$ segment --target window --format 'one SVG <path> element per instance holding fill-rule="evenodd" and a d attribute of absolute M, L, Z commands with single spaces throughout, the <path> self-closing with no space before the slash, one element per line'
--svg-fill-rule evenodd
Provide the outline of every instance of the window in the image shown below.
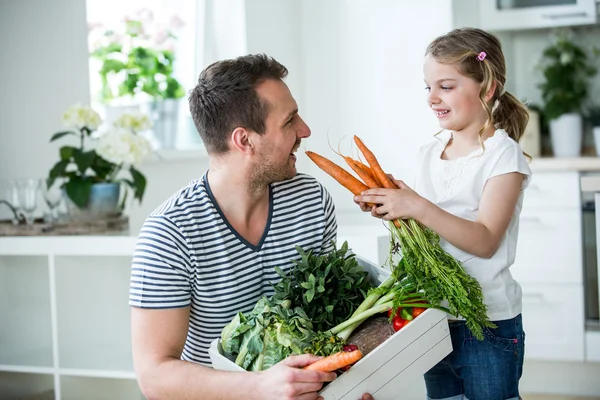
<path fill-rule="evenodd" d="M 144 132 L 151 140 L 155 148 L 172 149 L 189 149 L 201 146 L 201 142 L 188 110 L 187 93 L 194 85 L 197 78 L 197 61 L 196 42 L 198 27 L 197 18 L 201 2 L 193 0 L 87 0 L 87 11 L 90 57 L 90 86 L 93 106 L 109 122 L 125 111 L 135 109 L 148 114 L 152 118 L 154 125 L 152 132 Z"/>

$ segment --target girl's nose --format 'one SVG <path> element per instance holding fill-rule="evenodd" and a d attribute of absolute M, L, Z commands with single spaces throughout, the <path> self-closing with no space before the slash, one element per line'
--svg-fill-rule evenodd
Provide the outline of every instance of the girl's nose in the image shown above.
<path fill-rule="evenodd" d="M 428 104 L 431 106 L 431 105 L 439 103 L 439 98 L 434 90 L 430 90 L 430 91 L 427 97 Z"/>

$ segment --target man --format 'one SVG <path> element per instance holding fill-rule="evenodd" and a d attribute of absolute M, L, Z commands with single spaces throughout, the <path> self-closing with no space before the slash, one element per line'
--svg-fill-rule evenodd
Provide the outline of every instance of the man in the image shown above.
<path fill-rule="evenodd" d="M 140 233 L 132 265 L 131 289 L 133 358 L 138 381 L 145 396 L 150 399 L 316 399 L 323 383 L 333 381 L 335 374 L 300 369 L 319 358 L 311 355 L 291 356 L 266 371 L 239 373 L 212 370 L 207 352 L 209 345 L 238 311 L 249 312 L 261 296 L 272 294 L 271 283 L 279 279 L 273 267 L 278 266 L 285 270 L 293 266 L 291 259 L 300 259 L 294 247 L 299 244 L 305 251 L 325 252 L 332 249 L 331 241 L 336 239 L 336 223 L 332 198 L 314 178 L 295 172 L 296 152 L 302 139 L 310 136 L 310 130 L 298 113 L 298 107 L 283 79 L 288 73 L 284 66 L 264 55 L 250 55 L 212 64 L 201 73 L 198 83 L 189 96 L 190 110 L 210 157 L 209 169 L 202 178 L 189 184 L 166 201 L 148 217 Z M 372 399 L 368 394 L 362 399 Z"/>

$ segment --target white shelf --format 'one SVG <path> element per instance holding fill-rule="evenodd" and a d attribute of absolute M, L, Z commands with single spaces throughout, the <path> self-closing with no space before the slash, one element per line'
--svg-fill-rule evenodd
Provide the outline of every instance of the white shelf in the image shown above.
<path fill-rule="evenodd" d="M 5 399 L 18 399 L 25 397 L 42 393 L 47 394 L 51 393 L 54 389 L 54 379 L 52 374 L 31 372 L 26 373 L 22 372 L 0 372 L 0 398 Z"/>
<path fill-rule="evenodd" d="M 80 377 L 100 378 L 115 379 L 134 379 L 136 378 L 134 370 L 116 371 L 118 370 L 110 371 L 106 370 L 78 369 L 62 368 L 57 371 L 61 375 Z"/>
<path fill-rule="evenodd" d="M 71 255 L 94 256 L 100 255 L 131 256 L 134 250 L 137 238 L 133 236 L 124 236 L 112 235 L 110 236 L 72 236 L 38 237 L 0 237 L 0 255 Z"/>
<path fill-rule="evenodd" d="M 104 400 L 108 399 L 113 400 L 145 400 L 140 391 L 136 381 L 131 379 L 92 377 L 61 375 L 60 383 L 61 389 L 61 400 Z"/>
<path fill-rule="evenodd" d="M 20 365 L 0 365 L 0 371 L 3 372 L 27 373 L 40 374 L 46 374 L 50 375 L 55 373 L 55 369 L 52 367 L 36 367 Z"/>
<path fill-rule="evenodd" d="M 49 391 L 53 391 L 56 400 L 143 399 L 136 382 L 132 362 L 128 297 L 131 259 L 137 238 L 129 236 L 68 236 L 62 237 L 0 237 L 0 370 L 0 398 L 9 393 L 11 398 Z"/>
<path fill-rule="evenodd" d="M 0 365 L 17 365 L 33 367 L 52 367 L 53 363 L 52 352 L 52 341 L 49 280 L 47 257 L 32 256 L 21 257 L 0 255 Z"/>

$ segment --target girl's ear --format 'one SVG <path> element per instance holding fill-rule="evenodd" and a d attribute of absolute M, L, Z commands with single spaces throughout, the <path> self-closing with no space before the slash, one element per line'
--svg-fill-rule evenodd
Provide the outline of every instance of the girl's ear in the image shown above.
<path fill-rule="evenodd" d="M 231 139 L 232 147 L 238 151 L 243 153 L 247 153 L 252 152 L 254 148 L 250 139 L 251 134 L 252 133 L 245 128 L 241 127 L 237 127 L 232 131 L 230 139 Z"/>
<path fill-rule="evenodd" d="M 498 87 L 497 82 L 498 81 L 494 80 L 491 85 L 490 89 L 489 90 L 486 94 L 485 97 L 485 101 L 486 103 L 490 101 L 493 98 L 496 91 Z"/>

